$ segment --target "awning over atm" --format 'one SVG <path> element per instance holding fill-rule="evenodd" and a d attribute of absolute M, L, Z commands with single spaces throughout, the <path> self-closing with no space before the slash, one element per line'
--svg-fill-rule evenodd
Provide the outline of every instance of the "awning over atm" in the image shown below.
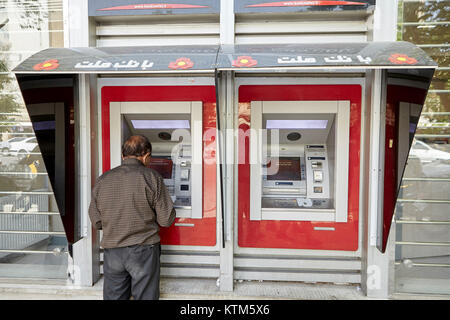
<path fill-rule="evenodd" d="M 194 72 L 214 72 L 219 46 L 154 46 L 150 47 L 110 47 L 94 48 L 90 47 L 78 48 L 50 48 L 39 52 L 24 61 L 12 71 L 15 73 L 39 74 L 46 73 L 52 74 L 61 73 L 69 74 L 88 73 L 154 73 L 181 72 L 185 71 Z"/>
<path fill-rule="evenodd" d="M 434 68 L 438 65 L 421 49 L 413 44 L 406 42 L 368 42 L 364 43 L 334 43 L 263 45 L 222 45 L 219 50 L 217 65 L 218 70 L 241 70 L 264 69 L 268 70 L 291 69 L 370 69 L 382 68 L 386 69 L 399 68 L 405 69 L 414 68 Z"/>
<path fill-rule="evenodd" d="M 171 46 L 123 47 L 81 48 L 50 48 L 37 53 L 24 61 L 12 71 L 16 73 L 67 73 L 71 74 L 84 73 L 144 73 L 213 72 L 219 70 L 250 71 L 254 69 L 272 71 L 283 69 L 295 70 L 308 69 L 374 69 L 378 68 L 391 69 L 398 68 L 402 69 L 437 68 L 436 63 L 421 49 L 413 44 L 406 42 L 368 42 L 364 43 L 284 44 L 276 45 L 271 44 L 249 45 Z"/>
<path fill-rule="evenodd" d="M 52 90 L 66 78 L 72 84 L 70 89 L 75 90 L 73 84 L 74 74 L 152 74 L 168 73 L 172 74 L 207 73 L 214 74 L 216 83 L 217 114 L 219 114 L 220 71 L 251 72 L 261 73 L 278 72 L 324 72 L 328 73 L 354 71 L 361 72 L 371 69 L 383 69 L 387 80 L 377 87 L 380 93 L 385 90 L 386 100 L 391 106 L 405 103 L 422 107 L 435 69 L 437 65 L 422 49 L 408 42 L 367 42 L 361 43 L 284 44 L 187 46 L 112 47 L 94 48 L 50 48 L 37 53 L 24 61 L 12 71 L 17 74 L 18 81 L 25 98 L 27 88 L 32 91 L 28 96 L 39 96 L 37 89 L 41 92 L 62 92 Z M 384 178 L 385 191 L 383 214 L 379 215 L 377 245 L 384 253 L 397 198 L 399 187 L 395 177 Z M 399 157 L 389 148 L 386 153 L 384 164 L 388 163 L 402 173 L 406 162 L 407 152 L 403 154 L 403 161 L 397 165 L 393 162 Z M 420 111 L 415 116 L 405 122 L 406 135 L 411 146 Z M 380 151 L 387 144 L 380 138 Z M 42 91 L 47 85 L 51 91 Z M 220 131 L 220 118 L 216 125 Z M 380 136 L 384 137 L 384 133 L 380 131 Z"/>

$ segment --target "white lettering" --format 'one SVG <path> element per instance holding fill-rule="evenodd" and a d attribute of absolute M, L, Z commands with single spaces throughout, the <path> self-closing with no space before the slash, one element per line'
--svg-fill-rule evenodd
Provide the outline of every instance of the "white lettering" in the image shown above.
<path fill-rule="evenodd" d="M 326 57 L 324 58 L 325 62 L 332 63 L 347 63 L 352 62 L 352 59 L 350 57 L 338 55 L 339 56 L 333 57 L 335 56 L 330 57 Z"/>
<path fill-rule="evenodd" d="M 289 57 L 282 57 L 277 60 L 279 64 L 288 64 L 293 63 L 293 64 L 297 63 L 301 64 L 302 63 L 316 63 L 316 58 L 312 57 L 303 58 L 302 56 L 298 56 L 293 58 Z"/>

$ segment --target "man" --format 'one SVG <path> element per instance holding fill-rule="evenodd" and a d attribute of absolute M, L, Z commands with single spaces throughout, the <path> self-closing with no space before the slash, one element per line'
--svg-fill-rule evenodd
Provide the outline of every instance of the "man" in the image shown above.
<path fill-rule="evenodd" d="M 149 163 L 152 149 L 150 142 L 144 136 L 132 136 L 123 144 L 122 153 L 123 164 L 105 173 L 98 178 L 92 192 L 92 198 L 89 210 L 89 214 L 92 224 L 98 229 L 104 231 L 101 245 L 104 249 L 104 283 L 103 292 L 105 300 L 120 300 L 133 298 L 137 300 L 159 300 L 160 256 L 160 247 L 159 226 L 168 227 L 173 223 L 176 215 L 172 200 L 160 174 L 154 170 L 147 167 Z"/>

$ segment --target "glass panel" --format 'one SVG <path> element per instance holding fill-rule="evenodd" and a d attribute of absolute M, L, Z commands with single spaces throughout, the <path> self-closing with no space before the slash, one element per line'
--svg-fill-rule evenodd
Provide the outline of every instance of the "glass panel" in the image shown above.
<path fill-rule="evenodd" d="M 430 200 L 440 200 L 448 198 L 448 191 L 447 186 L 449 181 L 445 180 L 443 181 L 434 180 L 426 181 L 422 181 L 412 180 L 406 179 L 405 183 L 401 187 L 399 195 L 399 199 L 410 199 L 419 200 L 423 199 Z"/>
<path fill-rule="evenodd" d="M 395 267 L 396 281 L 396 285 L 395 287 L 397 292 L 410 293 L 435 294 L 450 294 L 450 267 L 415 266 L 409 261 L 414 261 L 416 260 L 407 259 L 404 264 L 403 262 Z M 437 260 L 435 259 L 430 259 L 418 260 L 421 261 L 425 261 L 434 263 L 436 261 L 441 261 L 446 263 L 444 264 L 450 264 L 450 260 L 448 257 Z"/>
<path fill-rule="evenodd" d="M 446 243 L 450 244 L 450 225 L 441 224 L 419 224 L 397 223 L 396 226 L 396 232 L 401 233 L 402 241 L 411 242 L 418 242 L 425 243 L 429 242 L 446 244 Z M 446 250 L 443 245 L 444 250 L 450 251 L 448 247 Z M 449 207 L 450 210 L 450 204 Z"/>
<path fill-rule="evenodd" d="M 428 133 L 443 134 L 450 134 L 448 131 L 450 119 L 450 114 L 434 113 L 422 113 L 419 121 L 418 128 L 418 134 L 427 133 L 424 131 L 431 130 L 437 130 Z"/>
<path fill-rule="evenodd" d="M 405 259 L 409 259 L 413 261 L 424 263 L 449 263 L 450 253 L 450 247 L 447 243 L 449 241 L 443 242 L 439 242 L 425 241 L 425 242 L 400 240 L 396 242 L 396 261 L 404 261 Z M 400 233 L 401 236 L 412 238 L 410 232 L 415 230 L 413 228 L 409 228 L 409 233 L 404 234 Z M 417 226 L 415 231 L 423 229 L 418 227 Z"/>
<path fill-rule="evenodd" d="M 450 47 L 444 46 L 446 47 L 431 47 L 429 48 L 425 47 L 421 48 L 437 63 L 439 67 L 448 67 L 450 62 L 450 58 L 449 55 L 450 51 Z M 435 79 L 447 80 L 448 78 L 448 70 L 445 75 L 447 76 L 443 77 L 437 72 L 435 75 Z"/>
<path fill-rule="evenodd" d="M 403 40 L 417 44 L 444 44 L 450 42 L 450 31 L 449 24 L 444 24 L 418 25 L 403 25 L 402 30 L 403 36 Z"/>
<path fill-rule="evenodd" d="M 399 200 L 396 206 L 396 258 L 395 279 L 397 292 L 417 293 L 450 294 L 450 227 L 446 222 L 450 221 L 450 196 L 449 191 L 450 179 L 450 99 L 449 64 L 449 32 L 450 16 L 449 12 L 450 0 L 399 1 L 399 22 L 398 31 L 399 39 L 419 44 L 440 66 L 435 72 L 424 106 L 405 170 L 399 193 Z"/>
<path fill-rule="evenodd" d="M 405 169 L 404 178 L 416 178 L 420 177 L 429 178 L 450 178 L 450 139 L 442 137 L 442 138 L 436 137 L 438 138 L 422 138 L 420 139 L 416 138 L 411 149 L 407 167 Z"/>
<path fill-rule="evenodd" d="M 396 216 L 397 220 L 414 221 L 422 221 L 426 222 L 431 221 L 440 221 L 444 222 L 446 221 L 450 221 L 450 218 L 448 213 L 450 210 L 450 204 L 443 202 L 439 203 L 427 202 L 406 202 L 398 201 L 396 209 Z"/>
<path fill-rule="evenodd" d="M 67 241 L 65 236 L 22 234 L 7 234 L 9 235 L 0 234 L 0 243 L 3 244 L 0 250 L 0 277 L 61 279 L 67 279 Z M 28 250 L 30 251 L 24 252 L 20 250 Z"/>
<path fill-rule="evenodd" d="M 441 22 L 450 21 L 448 10 L 449 1 L 424 0 L 426 1 L 403 1 L 403 22 Z"/>
<path fill-rule="evenodd" d="M 56 201 L 38 141 L 14 75 L 8 72 L 21 61 L 36 52 L 47 47 L 63 46 L 62 19 L 62 1 L 53 1 L 51 7 L 39 2 L 10 1 L 0 8 L 0 15 L 2 24 L 0 35 L 0 71 L 5 72 L 0 74 L 0 277 L 67 279 L 68 244 Z"/>
<path fill-rule="evenodd" d="M 437 68 L 434 74 L 434 80 L 443 80 L 448 81 L 448 80 L 450 77 L 450 70 L 442 69 Z"/>
<path fill-rule="evenodd" d="M 450 112 L 450 92 L 428 92 L 428 93 L 423 111 L 424 112 Z"/>

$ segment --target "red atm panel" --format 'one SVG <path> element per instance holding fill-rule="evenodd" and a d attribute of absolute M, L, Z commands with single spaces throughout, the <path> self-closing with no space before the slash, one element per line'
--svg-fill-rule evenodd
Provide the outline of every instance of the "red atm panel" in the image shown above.
<path fill-rule="evenodd" d="M 203 140 L 203 219 L 177 218 L 172 226 L 168 228 L 161 228 L 160 234 L 161 238 L 161 244 L 168 245 L 211 246 L 216 245 L 216 172 L 215 149 L 215 136 L 211 134 L 216 128 L 215 86 L 104 86 L 101 91 L 102 103 L 102 159 L 103 173 L 110 169 L 110 114 L 109 110 L 110 102 L 143 101 L 203 101 L 203 133 L 208 132 Z"/>
<path fill-rule="evenodd" d="M 239 89 L 239 120 L 240 138 L 239 153 L 244 152 L 246 158 L 244 163 L 238 165 L 238 246 L 243 247 L 266 248 L 301 249 L 333 250 L 356 251 L 358 247 L 360 166 L 361 118 L 361 97 L 362 89 L 360 85 L 242 85 Z M 350 130 L 349 163 L 348 214 L 347 223 L 304 221 L 278 221 L 272 220 L 250 221 L 250 180 L 249 141 L 241 135 L 250 128 L 250 111 L 251 101 L 320 101 L 345 100 L 350 101 Z M 324 227 L 327 229 L 317 230 L 313 227 Z"/>

